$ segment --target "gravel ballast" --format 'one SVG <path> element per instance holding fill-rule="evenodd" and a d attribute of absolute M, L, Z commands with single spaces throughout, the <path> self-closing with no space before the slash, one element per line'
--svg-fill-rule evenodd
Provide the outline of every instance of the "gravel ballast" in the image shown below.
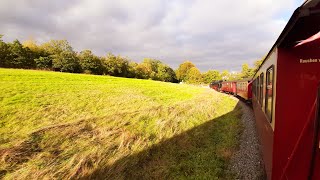
<path fill-rule="evenodd" d="M 229 170 L 236 175 L 236 179 L 254 180 L 258 180 L 265 179 L 265 174 L 262 156 L 260 149 L 260 145 L 257 132 L 256 127 L 253 110 L 247 105 L 243 102 L 239 101 L 239 103 L 242 109 L 243 114 L 241 119 L 243 126 L 243 130 L 240 141 L 240 146 L 237 152 L 233 155 L 231 159 L 231 163 L 229 167 Z"/>

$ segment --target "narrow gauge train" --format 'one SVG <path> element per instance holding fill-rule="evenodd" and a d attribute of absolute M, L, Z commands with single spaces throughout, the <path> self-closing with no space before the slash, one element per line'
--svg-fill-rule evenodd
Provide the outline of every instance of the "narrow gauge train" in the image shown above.
<path fill-rule="evenodd" d="M 217 91 L 220 91 L 221 86 L 221 82 L 223 81 L 214 81 L 212 82 L 211 82 L 209 86 L 211 86 L 209 87 Z"/>
<path fill-rule="evenodd" d="M 305 179 L 320 180 L 320 0 L 306 0 L 300 7 L 296 9 L 292 16 L 277 40 L 269 52 L 250 83 L 247 83 L 247 88 L 240 92 L 241 82 L 237 81 L 230 81 L 222 82 L 220 91 L 237 95 L 242 97 L 247 95 L 249 99 L 251 93 L 257 128 L 261 144 L 267 179 L 280 180 L 301 180 Z"/>
<path fill-rule="evenodd" d="M 251 101 L 252 95 L 252 87 L 251 80 L 239 80 L 235 81 L 220 81 L 213 85 L 210 85 L 214 83 L 209 84 L 211 88 L 225 93 L 232 94 L 236 96 L 238 96 L 247 101 Z M 216 87 L 221 87 L 219 88 L 214 88 Z"/>
<path fill-rule="evenodd" d="M 320 180 L 320 155 L 319 136 L 320 106 L 319 102 L 320 62 L 320 0 L 307 0 L 295 11 L 279 37 L 269 52 L 253 78 L 253 96 L 252 101 L 256 119 L 257 128 L 260 138 L 265 166 L 268 179 L 281 180 L 287 179 L 294 180 L 311 179 Z"/>

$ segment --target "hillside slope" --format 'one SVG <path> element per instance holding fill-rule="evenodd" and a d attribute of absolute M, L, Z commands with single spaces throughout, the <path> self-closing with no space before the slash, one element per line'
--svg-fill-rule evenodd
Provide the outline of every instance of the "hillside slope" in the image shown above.
<path fill-rule="evenodd" d="M 239 119 L 240 113 L 237 101 L 226 96 L 208 89 L 193 86 L 160 82 L 154 81 L 78 74 L 25 70 L 0 69 L 0 178 L 9 179 L 47 179 L 76 178 L 141 179 L 194 178 L 231 177 L 232 173 L 225 171 L 229 158 L 237 147 L 239 134 L 242 130 Z"/>

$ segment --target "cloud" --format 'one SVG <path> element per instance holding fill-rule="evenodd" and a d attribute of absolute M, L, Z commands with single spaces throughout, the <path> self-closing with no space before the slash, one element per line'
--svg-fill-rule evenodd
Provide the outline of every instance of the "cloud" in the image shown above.
<path fill-rule="evenodd" d="M 280 0 L 276 1 L 264 0 L 215 1 L 209 0 L 139 0 L 135 1 L 129 0 L 83 0 L 79 1 L 73 0 L 66 1 L 62 0 L 49 1 L 37 0 L 26 0 L 22 1 L 12 0 L 1 0 L 0 5 L 0 33 L 5 35 L 4 40 L 11 41 L 17 38 L 22 41 L 27 39 L 31 36 L 41 43 L 50 39 L 67 39 L 78 52 L 84 49 L 92 49 L 97 55 L 104 55 L 109 52 L 129 57 L 136 61 L 141 61 L 145 56 L 159 59 L 175 68 L 185 60 L 191 60 L 203 71 L 210 69 L 216 69 L 220 70 L 227 69 L 231 71 L 240 70 L 241 64 L 246 62 L 252 64 L 254 60 L 261 58 L 268 52 L 288 20 L 288 16 L 301 3 L 293 0 Z"/>

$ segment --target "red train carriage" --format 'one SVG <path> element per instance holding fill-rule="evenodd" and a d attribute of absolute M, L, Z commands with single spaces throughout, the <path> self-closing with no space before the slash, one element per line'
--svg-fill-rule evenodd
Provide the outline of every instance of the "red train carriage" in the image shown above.
<path fill-rule="evenodd" d="M 214 81 L 210 83 L 209 87 L 217 91 L 220 91 L 221 87 L 221 81 Z"/>
<path fill-rule="evenodd" d="M 236 94 L 236 82 L 234 81 L 225 81 L 221 82 L 221 91 L 224 92 L 232 94 Z"/>
<path fill-rule="evenodd" d="M 236 95 L 239 96 L 244 99 L 248 101 L 250 101 L 252 97 L 252 85 L 251 81 L 247 80 L 238 80 L 240 81 L 236 81 Z"/>
<path fill-rule="evenodd" d="M 281 180 L 285 179 L 296 180 L 307 179 L 320 180 L 320 147 L 319 142 L 320 100 L 320 92 L 319 88 L 320 76 L 320 0 L 308 0 L 300 7 L 295 11 L 285 28 L 264 60 L 258 71 L 254 76 L 253 89 L 253 98 L 252 98 L 258 132 L 261 142 L 266 171 L 268 179 Z"/>

